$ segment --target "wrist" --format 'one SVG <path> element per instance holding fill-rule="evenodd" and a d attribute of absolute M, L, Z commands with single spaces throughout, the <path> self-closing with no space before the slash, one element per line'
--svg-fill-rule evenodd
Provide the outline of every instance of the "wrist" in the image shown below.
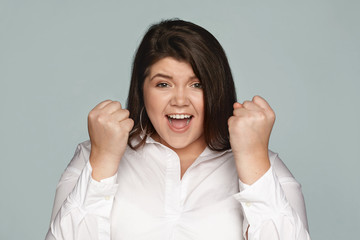
<path fill-rule="evenodd" d="M 113 156 L 109 155 L 93 154 L 95 153 L 91 152 L 90 155 L 89 161 L 92 169 L 92 178 L 97 181 L 114 176 L 118 170 L 120 159 L 115 159 Z"/>
<path fill-rule="evenodd" d="M 234 153 L 234 158 L 236 165 L 239 178 L 243 183 L 250 185 L 257 181 L 261 177 L 267 172 L 270 167 L 270 162 L 267 150 L 260 150 L 258 151 L 254 151 L 250 153 Z"/>

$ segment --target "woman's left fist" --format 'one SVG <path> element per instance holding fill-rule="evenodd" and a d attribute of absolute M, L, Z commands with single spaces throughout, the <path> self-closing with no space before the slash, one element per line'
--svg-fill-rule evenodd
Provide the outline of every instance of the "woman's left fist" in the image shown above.
<path fill-rule="evenodd" d="M 268 148 L 269 140 L 273 125 L 275 121 L 275 114 L 265 99 L 259 96 L 255 96 L 251 101 L 245 101 L 241 104 L 237 102 L 233 105 L 234 109 L 233 114 L 228 120 L 228 126 L 231 146 L 238 169 L 242 167 L 242 171 L 252 170 L 258 173 L 257 169 L 262 169 L 265 165 L 269 165 L 268 154 Z"/>

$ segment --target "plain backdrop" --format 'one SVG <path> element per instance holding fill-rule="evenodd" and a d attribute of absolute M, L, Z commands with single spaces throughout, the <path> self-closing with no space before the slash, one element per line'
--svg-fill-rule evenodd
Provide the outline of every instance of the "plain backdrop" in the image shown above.
<path fill-rule="evenodd" d="M 163 19 L 176 17 L 194 22 L 204 27 L 214 34 L 223 46 L 228 56 L 236 84 L 239 102 L 258 94 L 266 98 L 277 114 L 269 148 L 277 152 L 303 187 L 312 239 L 357 239 L 360 234 L 360 179 L 359 175 L 360 163 L 360 109 L 359 79 L 360 67 L 360 1 L 305 0 L 301 1 L 281 0 L 188 1 L 158 0 L 149 1 L 53 0 L 0 0 L 0 160 L 0 240 L 43 239 L 48 229 L 56 185 L 63 171 L 70 160 L 78 143 L 88 139 L 87 126 L 87 113 L 99 102 L 106 99 L 117 100 L 125 104 L 128 90 L 133 54 L 148 26 Z"/>

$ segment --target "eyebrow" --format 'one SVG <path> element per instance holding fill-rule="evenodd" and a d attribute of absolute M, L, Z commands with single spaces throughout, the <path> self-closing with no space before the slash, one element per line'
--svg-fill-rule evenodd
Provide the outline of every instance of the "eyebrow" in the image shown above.
<path fill-rule="evenodd" d="M 173 78 L 174 77 L 165 74 L 159 73 L 156 74 L 152 77 L 151 77 L 150 81 L 157 77 L 159 77 L 172 80 Z M 194 79 L 198 79 L 197 78 L 195 75 L 189 78 L 190 80 Z"/>
<path fill-rule="evenodd" d="M 172 79 L 172 77 L 168 75 L 160 73 L 155 74 L 153 77 L 151 77 L 150 81 L 157 77 L 159 77 L 167 79 Z"/>

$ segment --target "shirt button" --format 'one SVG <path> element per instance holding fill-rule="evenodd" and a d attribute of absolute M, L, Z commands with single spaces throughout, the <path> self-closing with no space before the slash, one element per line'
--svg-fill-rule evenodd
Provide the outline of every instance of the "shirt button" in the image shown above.
<path fill-rule="evenodd" d="M 104 197 L 106 201 L 107 200 L 110 200 L 111 198 L 112 197 L 108 195 Z"/>
<path fill-rule="evenodd" d="M 245 204 L 248 208 L 249 207 L 252 205 L 250 202 L 246 202 Z"/>

